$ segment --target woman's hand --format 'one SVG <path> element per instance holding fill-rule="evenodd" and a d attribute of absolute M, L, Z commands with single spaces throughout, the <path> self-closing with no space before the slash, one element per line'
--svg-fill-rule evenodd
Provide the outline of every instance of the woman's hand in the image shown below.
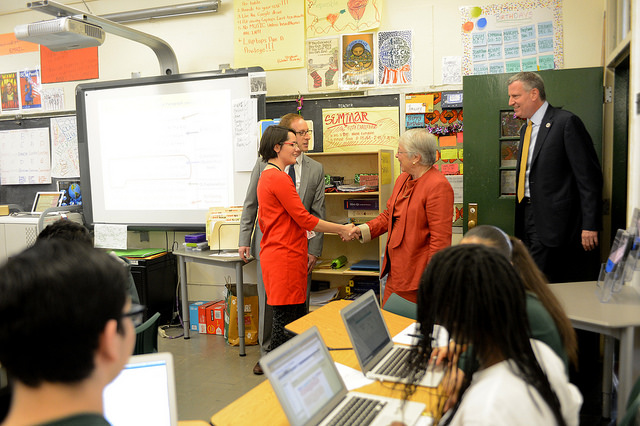
<path fill-rule="evenodd" d="M 338 233 L 343 241 L 351 241 L 354 237 L 352 236 L 354 232 L 355 225 L 351 224 L 346 224 L 348 225 L 340 225 L 340 230 Z"/>

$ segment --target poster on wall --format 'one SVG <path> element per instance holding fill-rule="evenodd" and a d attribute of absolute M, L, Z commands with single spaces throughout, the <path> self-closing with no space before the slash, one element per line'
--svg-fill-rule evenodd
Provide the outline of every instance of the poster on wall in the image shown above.
<path fill-rule="evenodd" d="M 412 62 L 413 58 L 412 41 L 412 30 L 406 30 L 404 31 L 390 31 L 378 32 L 379 59 L 378 64 L 378 83 L 381 85 L 392 85 L 411 84 L 413 81 L 413 69 Z"/>
<path fill-rule="evenodd" d="M 0 74 L 0 89 L 1 105 L 3 113 L 6 111 L 19 110 L 19 97 L 17 77 L 17 73 L 13 72 L 9 73 L 4 73 Z"/>
<path fill-rule="evenodd" d="M 304 66 L 304 3 L 296 1 L 270 0 L 233 0 L 234 16 L 234 68 L 260 66 L 265 70 L 297 68 Z"/>
<path fill-rule="evenodd" d="M 382 149 L 396 149 L 399 135 L 399 107 L 364 107 L 362 108 L 330 108 L 322 110 L 323 132 L 323 152 L 341 152 L 368 151 Z"/>
<path fill-rule="evenodd" d="M 339 90 L 339 37 L 328 38 L 307 40 L 307 82 L 309 91 L 314 91 Z"/>
<path fill-rule="evenodd" d="M 316 0 L 303 2 L 306 4 L 306 37 L 310 38 L 368 31 L 379 27 L 382 14 L 382 0 Z"/>
<path fill-rule="evenodd" d="M 38 69 L 33 70 L 19 71 L 20 83 L 20 87 L 22 107 L 24 109 L 36 109 L 42 107 L 41 95 L 40 74 Z"/>
<path fill-rule="evenodd" d="M 373 33 L 346 35 L 342 36 L 342 51 L 341 84 L 341 88 L 355 88 L 363 86 L 373 86 L 375 83 L 375 72 L 374 61 L 376 54 L 374 50 L 373 37 Z"/>
<path fill-rule="evenodd" d="M 463 75 L 480 75 L 564 68 L 562 10 L 562 0 L 523 0 L 521 1 L 477 7 L 461 7 L 463 53 L 462 68 Z"/>

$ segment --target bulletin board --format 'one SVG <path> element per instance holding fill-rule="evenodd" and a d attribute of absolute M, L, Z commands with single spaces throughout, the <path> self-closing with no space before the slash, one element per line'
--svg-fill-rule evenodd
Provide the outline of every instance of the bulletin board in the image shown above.
<path fill-rule="evenodd" d="M 0 185 L 0 204 L 18 204 L 23 211 L 30 211 L 36 193 L 42 191 L 58 191 L 58 186 L 57 182 L 61 180 L 69 180 L 69 178 L 60 178 L 52 177 L 51 183 L 45 184 L 23 185 Z M 46 129 L 49 135 L 50 130 L 51 116 L 39 116 L 32 118 L 26 117 L 9 119 L 0 121 L 0 132 L 7 131 L 29 129 Z"/>

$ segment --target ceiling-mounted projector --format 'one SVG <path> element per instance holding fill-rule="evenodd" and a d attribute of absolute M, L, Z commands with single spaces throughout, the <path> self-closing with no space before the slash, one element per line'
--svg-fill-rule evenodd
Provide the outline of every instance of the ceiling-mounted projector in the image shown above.
<path fill-rule="evenodd" d="M 43 45 L 53 51 L 60 51 L 90 47 L 100 46 L 104 41 L 105 37 L 105 32 L 101 27 L 70 17 L 62 17 L 56 19 L 28 24 L 19 25 L 14 28 L 14 32 L 17 39 Z"/>

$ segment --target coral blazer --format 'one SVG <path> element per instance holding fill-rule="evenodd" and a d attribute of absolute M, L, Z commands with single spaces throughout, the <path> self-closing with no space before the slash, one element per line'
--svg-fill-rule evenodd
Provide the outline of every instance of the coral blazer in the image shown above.
<path fill-rule="evenodd" d="M 406 183 L 410 178 L 409 173 L 402 173 L 396 181 L 392 194 L 387 203 L 386 208 L 378 217 L 367 223 L 372 239 L 388 232 L 388 238 L 380 277 L 388 276 L 383 299 L 383 305 L 392 292 L 416 303 L 420 278 L 430 259 L 436 252 L 451 245 L 454 195 L 450 182 L 433 166 L 422 176 L 418 178 L 406 204 L 406 209 L 400 216 L 396 223 L 392 223 L 397 199 L 402 196 Z"/>

